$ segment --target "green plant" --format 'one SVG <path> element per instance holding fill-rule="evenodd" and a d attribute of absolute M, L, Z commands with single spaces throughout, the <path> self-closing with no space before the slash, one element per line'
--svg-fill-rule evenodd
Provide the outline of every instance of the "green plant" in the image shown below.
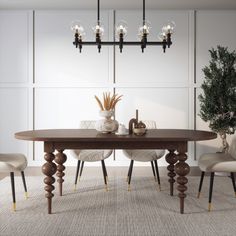
<path fill-rule="evenodd" d="M 200 105 L 200 112 L 199 116 L 206 122 L 209 122 L 209 126 L 211 130 L 218 133 L 222 139 L 223 147 L 223 151 L 227 152 L 228 148 L 228 144 L 226 140 L 226 134 L 234 134 L 236 127 L 236 51 L 229 52 L 227 47 L 217 46 L 217 50 L 213 49 L 209 50 L 211 58 L 209 65 L 203 68 L 205 79 L 201 86 L 203 93 L 199 95 Z"/>

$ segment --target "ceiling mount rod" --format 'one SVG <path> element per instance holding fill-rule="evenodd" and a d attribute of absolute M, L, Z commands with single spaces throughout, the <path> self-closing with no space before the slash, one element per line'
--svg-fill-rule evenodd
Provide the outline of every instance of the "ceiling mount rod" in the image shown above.
<path fill-rule="evenodd" d="M 143 25 L 145 25 L 145 0 L 143 0 Z"/>
<path fill-rule="evenodd" d="M 97 22 L 99 26 L 100 24 L 100 0 L 98 0 L 97 3 Z"/>

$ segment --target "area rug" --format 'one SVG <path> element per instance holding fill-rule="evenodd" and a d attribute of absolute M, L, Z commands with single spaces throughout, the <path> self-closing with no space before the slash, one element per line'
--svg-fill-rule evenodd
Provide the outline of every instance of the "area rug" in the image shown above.
<path fill-rule="evenodd" d="M 74 193 L 73 187 L 74 176 L 66 176 L 64 184 L 63 197 L 58 196 L 58 188 L 54 190 L 55 195 L 53 199 L 53 215 L 47 215 L 47 204 L 44 194 L 44 190 L 43 177 L 26 176 L 29 192 L 29 199 L 25 200 L 22 182 L 20 177 L 15 177 L 16 187 L 17 211 L 12 213 L 11 207 L 12 201 L 10 180 L 9 176 L 0 181 L 0 236 L 7 236 L 22 235 L 27 236 L 46 235 L 44 236 L 76 235 L 87 236 L 85 235 L 127 236 L 132 235 L 137 236 L 156 235 L 161 236 L 176 235 L 186 236 L 215 235 L 236 235 L 236 200 L 231 181 L 228 177 L 216 177 L 214 185 L 213 195 L 212 212 L 207 212 L 208 199 L 209 179 L 207 176 L 204 182 L 201 199 L 196 199 L 199 177 L 189 177 L 188 192 L 188 196 L 185 201 L 185 215 L 179 214 L 179 201 L 176 190 L 173 197 L 169 196 L 169 186 L 167 177 L 161 177 L 162 187 L 161 193 L 152 177 L 133 177 L 130 192 L 127 191 L 127 185 L 124 176 L 109 176 L 109 192 L 105 191 L 103 180 L 100 173 L 96 176 L 83 178 L 79 183 L 77 189 Z"/>

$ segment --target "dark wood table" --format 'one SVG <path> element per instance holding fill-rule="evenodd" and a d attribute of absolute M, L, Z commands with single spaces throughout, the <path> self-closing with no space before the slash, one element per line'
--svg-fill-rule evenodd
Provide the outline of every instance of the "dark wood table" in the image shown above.
<path fill-rule="evenodd" d="M 170 186 L 170 195 L 173 196 L 173 187 L 176 174 L 178 175 L 177 180 L 178 185 L 177 190 L 179 191 L 180 205 L 180 213 L 184 214 L 184 200 L 186 196 L 186 193 L 188 180 L 186 176 L 190 172 L 190 167 L 186 162 L 187 156 L 188 141 L 197 141 L 214 139 L 218 136 L 212 132 L 192 130 L 164 129 L 151 129 L 143 136 L 135 136 L 134 134 L 125 136 L 118 136 L 114 134 L 102 134 L 93 129 L 55 129 L 51 130 L 36 130 L 20 132 L 15 134 L 15 138 L 23 140 L 36 141 L 44 141 L 44 147 L 45 157 L 46 162 L 42 167 L 42 172 L 46 176 L 44 180 L 46 193 L 45 196 L 48 200 L 48 214 L 52 214 L 52 202 L 55 178 L 53 177 L 55 173 L 58 178 L 60 196 L 62 196 L 62 186 L 65 168 L 64 164 L 68 157 L 62 152 L 66 149 L 167 149 L 168 153 L 165 158 L 169 165 L 167 166 Z M 59 152 L 55 155 L 54 155 L 55 149 Z"/>

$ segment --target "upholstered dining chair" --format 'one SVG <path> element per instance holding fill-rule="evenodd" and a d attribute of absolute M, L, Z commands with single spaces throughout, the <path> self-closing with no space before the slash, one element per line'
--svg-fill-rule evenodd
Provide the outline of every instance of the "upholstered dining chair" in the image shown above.
<path fill-rule="evenodd" d="M 15 191 L 14 172 L 20 171 L 22 176 L 23 184 L 25 192 L 25 197 L 28 198 L 27 188 L 25 179 L 24 170 L 27 166 L 27 161 L 26 157 L 22 154 L 14 153 L 10 153 L 6 154 L 0 153 L 0 173 L 10 173 L 11 183 L 12 192 L 13 204 L 13 211 L 16 211 L 16 202 Z"/>
<path fill-rule="evenodd" d="M 230 173 L 230 177 L 232 181 L 234 192 L 236 198 L 236 186 L 235 181 L 234 172 L 236 172 L 236 137 L 234 137 L 230 145 L 228 153 L 207 153 L 200 156 L 198 163 L 199 167 L 201 171 L 201 175 L 198 193 L 198 197 L 199 199 L 200 195 L 204 178 L 205 174 L 205 172 L 209 172 L 210 174 L 210 183 L 209 194 L 208 207 L 208 211 L 211 211 L 212 194 L 213 190 L 213 184 L 214 180 L 215 172 L 223 172 Z"/>
<path fill-rule="evenodd" d="M 151 164 L 152 170 L 154 177 L 155 181 L 157 181 L 159 186 L 159 190 L 161 191 L 161 186 L 159 173 L 157 160 L 164 156 L 165 152 L 165 150 L 139 150 L 141 149 L 134 150 L 130 150 L 126 149 L 128 150 L 123 150 L 123 152 L 127 158 L 128 157 L 131 160 L 127 176 L 128 187 L 128 191 L 129 191 L 132 189 L 130 188 L 132 173 L 134 161 L 145 162 L 150 162 Z M 156 122 L 151 120 L 147 120 L 145 121 L 142 122 L 146 125 L 147 130 L 148 129 L 156 129 Z"/>
<path fill-rule="evenodd" d="M 106 159 L 112 154 L 113 150 L 91 150 L 78 150 L 78 149 L 72 151 L 72 155 L 78 160 L 77 163 L 77 167 L 75 179 L 75 186 L 74 190 L 76 190 L 76 189 L 78 177 L 79 174 L 79 180 L 80 180 L 85 162 L 94 162 L 101 161 L 102 169 L 104 178 L 105 188 L 108 192 L 107 181 L 108 183 L 108 176 L 104 160 Z M 80 129 L 95 129 L 95 127 L 96 121 L 92 120 L 85 120 L 80 122 Z M 80 166 L 81 164 L 81 168 Z"/>

